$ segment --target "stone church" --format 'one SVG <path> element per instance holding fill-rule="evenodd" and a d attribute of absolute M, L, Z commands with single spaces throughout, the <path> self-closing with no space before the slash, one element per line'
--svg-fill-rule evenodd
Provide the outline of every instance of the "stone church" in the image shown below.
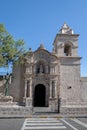
<path fill-rule="evenodd" d="M 9 88 L 9 93 L 13 98 L 13 102 L 18 102 L 16 103 L 22 104 L 29 109 L 33 111 L 36 107 L 38 111 L 38 109 L 43 108 L 43 111 L 55 112 L 64 113 L 87 113 L 87 77 L 81 77 L 80 74 L 80 62 L 81 58 L 78 54 L 78 39 L 79 35 L 78 34 L 74 34 L 74 32 L 66 23 L 60 29 L 58 35 L 57 33 L 53 42 L 53 51 L 51 52 L 45 49 L 44 45 L 41 44 L 39 48 L 35 51 L 33 53 L 31 49 L 28 50 L 30 51 L 26 53 L 24 57 L 24 64 L 18 65 L 19 66 L 14 66 L 13 71 L 13 75 L 12 82 Z"/>

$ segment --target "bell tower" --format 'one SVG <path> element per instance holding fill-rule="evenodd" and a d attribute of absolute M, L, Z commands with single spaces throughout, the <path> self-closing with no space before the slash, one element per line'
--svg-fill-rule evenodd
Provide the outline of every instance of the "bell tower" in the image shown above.
<path fill-rule="evenodd" d="M 57 35 L 56 36 L 53 44 L 54 46 L 53 50 L 54 50 L 56 55 L 57 55 L 59 62 L 59 67 L 60 71 L 59 78 L 60 76 L 59 98 L 61 103 L 60 106 L 60 112 L 63 113 L 61 112 L 66 112 L 67 109 L 67 112 L 72 111 L 72 109 L 71 111 L 73 104 L 74 106 L 79 105 L 81 96 L 79 95 L 81 95 L 79 90 L 80 90 L 80 61 L 81 57 L 78 56 L 78 36 L 79 36 L 78 34 L 74 34 L 74 32 L 65 22 L 64 24 Z"/>
<path fill-rule="evenodd" d="M 59 32 L 56 36 L 53 44 L 54 48 L 52 49 L 55 50 L 55 54 L 56 53 L 58 57 L 63 57 L 67 56 L 70 57 L 68 56 L 74 57 L 78 57 L 78 37 L 79 35 L 78 34 L 74 34 L 74 32 L 65 22 L 64 24 L 61 28 Z"/>

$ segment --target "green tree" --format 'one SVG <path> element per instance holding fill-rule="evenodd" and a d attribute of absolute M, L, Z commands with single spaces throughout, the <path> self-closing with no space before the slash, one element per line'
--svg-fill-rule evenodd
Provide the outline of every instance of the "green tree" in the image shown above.
<path fill-rule="evenodd" d="M 0 24 L 0 67 L 7 67 L 10 63 L 14 63 L 18 60 L 16 59 L 22 58 L 25 51 L 24 46 L 24 40 L 18 39 L 20 40 L 14 40 L 14 39 L 11 34 L 8 33 L 4 25 L 2 24 Z"/>

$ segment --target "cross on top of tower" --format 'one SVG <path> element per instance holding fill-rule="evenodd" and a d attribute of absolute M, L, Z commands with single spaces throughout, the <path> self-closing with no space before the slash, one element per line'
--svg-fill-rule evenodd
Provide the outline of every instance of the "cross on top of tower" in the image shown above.
<path fill-rule="evenodd" d="M 39 48 L 37 49 L 45 49 L 44 45 L 41 43 Z"/>
<path fill-rule="evenodd" d="M 74 31 L 65 23 L 64 23 L 59 32 L 59 34 L 74 34 Z"/>

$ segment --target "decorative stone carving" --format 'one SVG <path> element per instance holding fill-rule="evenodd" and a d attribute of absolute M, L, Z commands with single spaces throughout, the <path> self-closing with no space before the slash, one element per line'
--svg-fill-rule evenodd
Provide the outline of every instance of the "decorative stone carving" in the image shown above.
<path fill-rule="evenodd" d="M 13 97 L 11 96 L 6 96 L 2 93 L 0 93 L 0 102 L 13 102 Z"/>

